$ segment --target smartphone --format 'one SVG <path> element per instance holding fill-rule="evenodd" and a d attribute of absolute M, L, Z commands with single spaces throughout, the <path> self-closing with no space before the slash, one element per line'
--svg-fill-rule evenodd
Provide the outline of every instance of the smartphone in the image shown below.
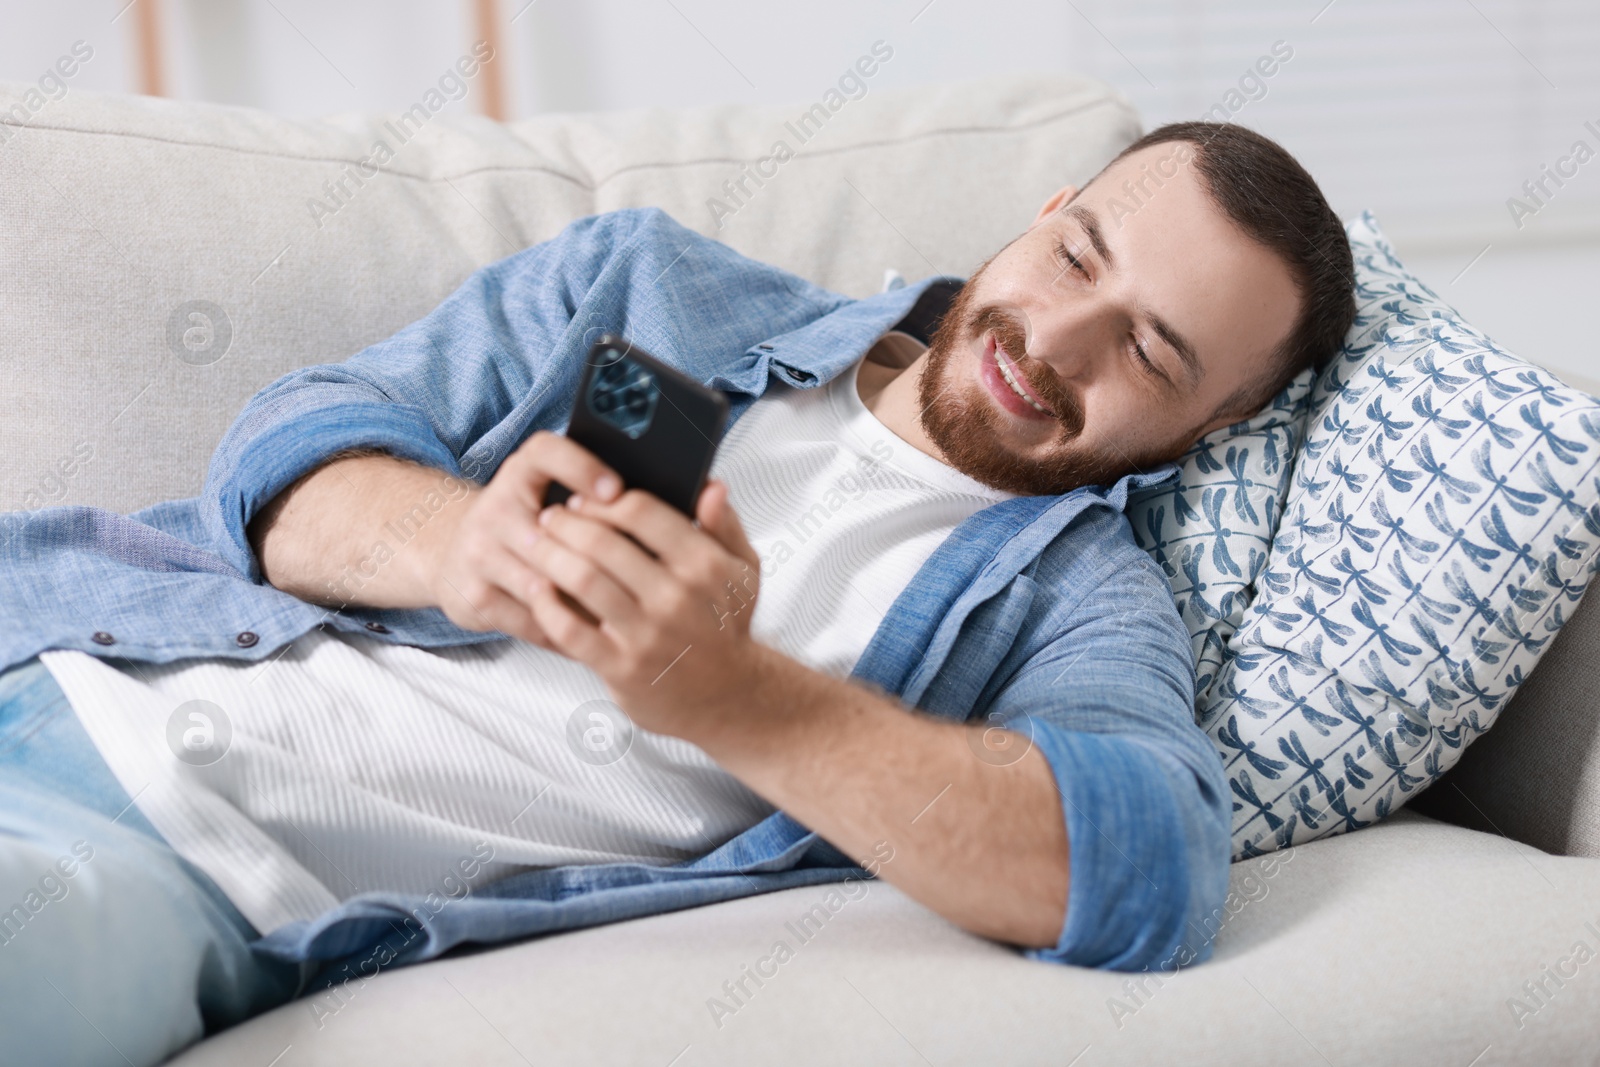
<path fill-rule="evenodd" d="M 729 405 L 726 396 L 653 357 L 617 334 L 605 333 L 590 345 L 566 435 L 595 455 L 621 477 L 625 487 L 646 490 L 692 518 L 728 416 Z M 553 481 L 546 489 L 544 505 L 560 503 L 572 495 L 569 488 Z"/>

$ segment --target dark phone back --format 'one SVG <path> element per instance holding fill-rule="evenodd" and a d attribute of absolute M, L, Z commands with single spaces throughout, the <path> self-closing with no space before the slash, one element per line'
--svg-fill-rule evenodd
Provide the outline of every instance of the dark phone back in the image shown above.
<path fill-rule="evenodd" d="M 727 417 L 729 404 L 723 394 L 698 382 L 613 333 L 598 337 L 589 351 L 566 435 L 590 451 L 620 475 L 626 487 L 646 490 L 692 517 Z M 571 495 L 567 487 L 552 482 L 545 495 L 545 504 L 559 503 Z"/>

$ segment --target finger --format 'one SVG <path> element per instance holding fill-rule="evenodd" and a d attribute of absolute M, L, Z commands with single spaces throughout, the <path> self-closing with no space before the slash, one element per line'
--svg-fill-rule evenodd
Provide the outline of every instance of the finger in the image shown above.
<path fill-rule="evenodd" d="M 516 602 L 526 616 L 529 626 L 534 625 L 528 607 L 536 590 L 549 581 L 527 561 L 502 548 L 493 549 L 481 565 L 484 578 L 491 588 L 502 592 Z M 543 635 L 539 634 L 540 640 L 531 643 L 544 644 Z"/>
<path fill-rule="evenodd" d="M 639 603 L 608 571 L 585 552 L 576 550 L 551 536 L 541 538 L 533 547 L 533 553 L 539 570 L 558 588 L 568 594 L 594 617 L 624 634 L 635 631 L 642 617 Z M 566 510 L 552 507 L 551 512 Z"/>
<path fill-rule="evenodd" d="M 545 491 L 552 480 L 559 482 L 573 492 L 609 501 L 622 492 L 622 481 L 616 473 L 593 454 L 567 437 L 546 431 L 538 431 L 513 453 L 503 469 L 509 468 L 522 500 L 532 510 L 537 511 L 542 505 Z"/>
<path fill-rule="evenodd" d="M 536 561 L 532 547 L 546 534 L 541 528 L 540 519 L 545 513 L 556 511 L 557 507 L 548 507 L 540 511 L 528 511 L 517 508 L 507 508 L 505 514 L 497 519 L 491 537 L 496 548 L 536 569 Z"/>
<path fill-rule="evenodd" d="M 726 549 L 751 566 L 759 568 L 760 562 L 759 555 L 748 540 L 738 515 L 731 503 L 728 486 L 719 480 L 710 480 L 702 492 L 696 510 L 702 530 L 706 531 Z"/>
<path fill-rule="evenodd" d="M 470 598 L 452 584 L 456 592 L 455 603 L 446 606 L 446 614 L 455 622 L 464 628 L 477 631 L 495 631 L 549 648 L 548 639 L 536 622 L 529 604 L 515 598 L 493 585 L 487 585 Z"/>
<path fill-rule="evenodd" d="M 652 590 L 670 577 L 664 566 L 635 541 L 606 522 L 578 513 L 570 507 L 551 507 L 540 514 L 539 532 L 588 557 L 603 567 L 636 601 L 644 602 Z"/>
<path fill-rule="evenodd" d="M 599 519 L 632 536 L 645 548 L 670 566 L 687 559 L 689 555 L 703 549 L 703 537 L 689 518 L 657 497 L 641 490 L 633 489 L 625 492 L 613 502 L 602 502 L 585 496 L 576 507 L 577 512 L 588 517 Z M 674 566 L 674 573 L 683 574 Z"/>
<path fill-rule="evenodd" d="M 748 540 L 736 511 L 732 506 L 727 485 L 719 481 L 710 483 L 701 498 L 697 511 L 700 515 L 701 528 L 726 550 L 734 555 L 738 573 L 727 581 L 725 592 L 741 604 L 754 599 L 758 591 L 761 562 L 759 555 Z"/>
<path fill-rule="evenodd" d="M 575 513 L 568 507 L 551 507 L 541 514 L 540 528 L 554 538 L 560 535 L 575 549 L 604 566 L 638 604 L 641 616 L 658 618 L 673 617 L 686 610 L 687 583 L 630 535 L 601 520 Z M 710 544 L 709 539 L 701 538 L 702 543 Z"/>
<path fill-rule="evenodd" d="M 599 504 L 584 498 L 577 509 L 580 514 L 604 518 L 654 553 L 683 590 L 699 590 L 715 603 L 741 586 L 753 593 L 758 568 L 733 556 L 707 532 L 693 525 L 689 518 L 650 494 L 630 489 L 613 504 Z M 649 595 L 653 611 L 671 611 L 682 599 L 681 594 L 663 589 Z"/>
<path fill-rule="evenodd" d="M 534 620 L 549 638 L 554 650 L 598 670 L 606 664 L 617 662 L 620 657 L 620 649 L 595 623 L 585 620 L 571 607 L 562 601 L 562 591 L 551 586 L 536 593 L 530 606 Z"/>

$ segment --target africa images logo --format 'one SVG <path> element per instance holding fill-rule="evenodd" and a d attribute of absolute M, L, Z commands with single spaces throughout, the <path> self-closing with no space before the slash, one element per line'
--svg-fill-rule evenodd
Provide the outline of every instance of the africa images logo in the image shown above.
<path fill-rule="evenodd" d="M 221 360 L 230 349 L 233 336 L 233 325 L 226 311 L 215 302 L 204 300 L 190 300 L 173 309 L 166 324 L 166 334 L 169 350 L 181 361 L 192 366 L 206 366 Z"/>
<path fill-rule="evenodd" d="M 583 761 L 595 766 L 606 766 L 621 760 L 630 750 L 634 735 L 634 727 L 626 713 L 612 701 L 604 699 L 593 699 L 578 705 L 568 717 L 565 732 L 569 748 Z"/>
<path fill-rule="evenodd" d="M 181 762 L 196 767 L 208 766 L 221 760 L 231 746 L 232 734 L 231 721 L 221 707 L 211 701 L 196 699 L 180 704 L 169 716 L 166 727 L 166 738 L 170 749 Z"/>

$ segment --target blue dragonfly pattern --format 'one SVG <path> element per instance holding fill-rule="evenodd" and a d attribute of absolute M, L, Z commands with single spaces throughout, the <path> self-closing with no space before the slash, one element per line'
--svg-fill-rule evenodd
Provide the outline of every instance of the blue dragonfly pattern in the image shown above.
<path fill-rule="evenodd" d="M 1374 518 L 1381 528 L 1388 530 L 1398 544 L 1398 548 L 1416 562 L 1427 563 L 1439 550 L 1439 543 L 1411 533 L 1404 528 L 1407 516 L 1403 513 L 1397 516 L 1390 513 L 1381 490 L 1374 493 L 1372 512 Z"/>
<path fill-rule="evenodd" d="M 1230 790 L 1240 799 L 1231 805 L 1235 811 L 1240 811 L 1247 802 L 1260 817 L 1269 829 L 1276 830 L 1282 825 L 1284 820 L 1273 811 L 1272 806 L 1259 798 L 1251 783 L 1248 771 L 1241 771 L 1230 783 Z"/>
<path fill-rule="evenodd" d="M 1231 638 L 1255 597 L 1256 584 L 1265 569 L 1296 459 L 1301 450 L 1314 373 L 1307 369 L 1256 415 L 1198 440 L 1181 459 L 1183 478 L 1131 496 L 1126 510 L 1137 539 L 1164 570 L 1192 639 L 1197 668 L 1199 708 L 1219 681 Z M 1247 714 L 1262 711 L 1257 704 L 1242 705 Z"/>
<path fill-rule="evenodd" d="M 1459 439 L 1464 431 L 1472 425 L 1469 419 L 1456 419 L 1449 417 L 1445 409 L 1434 406 L 1431 389 L 1421 395 L 1413 397 L 1411 406 L 1413 411 L 1423 419 L 1442 436 L 1448 439 Z"/>

